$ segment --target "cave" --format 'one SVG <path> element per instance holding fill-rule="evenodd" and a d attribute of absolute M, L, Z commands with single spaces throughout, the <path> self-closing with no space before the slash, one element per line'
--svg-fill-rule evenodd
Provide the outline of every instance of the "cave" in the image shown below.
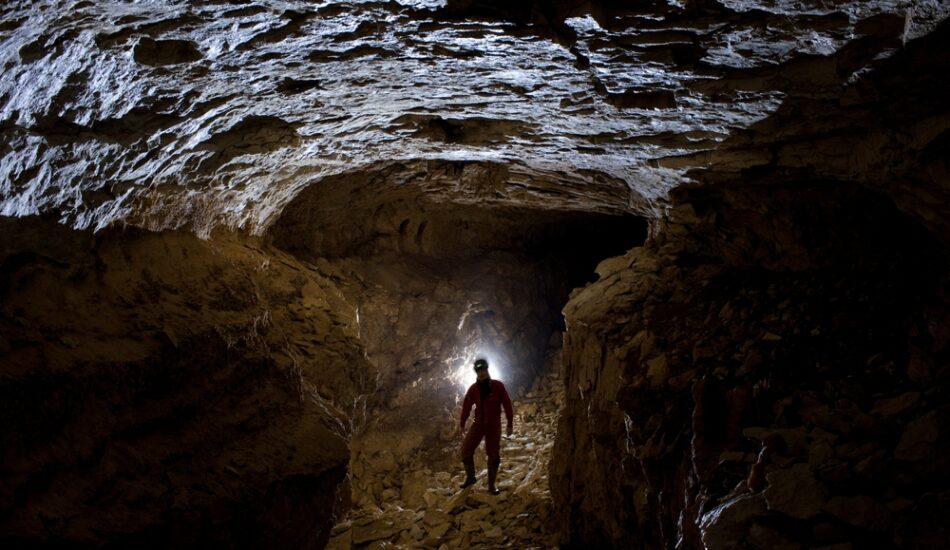
<path fill-rule="evenodd" d="M 0 7 L 0 453 L 0 544 L 5 548 L 599 548 L 694 550 L 918 550 L 950 546 L 950 177 L 949 6 L 937 1 L 580 0 L 184 1 L 13 0 Z M 480 357 L 513 400 L 513 433 L 502 437 L 497 495 L 488 490 L 485 451 L 475 452 L 476 484 L 462 488 L 460 411 Z"/>

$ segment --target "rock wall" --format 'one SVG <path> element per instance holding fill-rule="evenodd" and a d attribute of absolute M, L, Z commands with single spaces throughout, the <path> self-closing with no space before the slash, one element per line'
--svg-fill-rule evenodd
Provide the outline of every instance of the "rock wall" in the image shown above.
<path fill-rule="evenodd" d="M 565 310 L 568 328 L 564 341 L 566 404 L 551 465 L 552 493 L 560 511 L 564 540 L 574 545 L 635 548 L 809 548 L 840 544 L 850 548 L 928 548 L 949 537 L 942 521 L 950 497 L 946 458 L 938 449 L 947 445 L 948 291 L 946 210 L 945 150 L 947 86 L 932 79 L 946 68 L 948 27 L 944 23 L 931 35 L 907 44 L 897 55 L 841 88 L 793 90 L 777 112 L 708 154 L 709 169 L 691 171 L 697 183 L 673 190 L 671 210 L 652 225 L 648 244 L 599 265 L 600 280 L 573 295 Z M 851 57 L 838 54 L 837 70 Z"/>
<path fill-rule="evenodd" d="M 946 27 L 842 92 L 847 99 L 816 101 L 796 96 L 759 128 L 796 128 L 771 136 L 768 159 L 748 164 L 761 140 L 738 137 L 735 146 L 719 153 L 739 162 L 694 172 L 700 183 L 673 191 L 670 212 L 652 225 L 648 244 L 599 265 L 600 280 L 574 293 L 564 311 L 568 327 L 564 341 L 566 401 L 551 462 L 552 494 L 561 515 L 562 539 L 567 545 L 633 548 L 919 548 L 939 547 L 950 536 L 943 521 L 950 491 L 946 453 L 948 442 L 948 235 L 940 218 L 947 181 L 926 150 L 943 150 L 946 109 L 925 84 L 946 60 Z M 840 146 L 817 147 L 802 134 L 828 127 Z M 783 153 L 807 144 L 807 156 Z M 903 82 L 900 93 L 885 83 Z"/>
<path fill-rule="evenodd" d="M 533 180 L 537 187 L 530 192 L 512 180 L 528 177 L 517 164 L 430 161 L 382 163 L 371 170 L 355 170 L 304 189 L 285 209 L 266 236 L 271 244 L 317 265 L 359 309 L 361 341 L 374 368 L 375 391 L 355 420 L 361 426 L 350 443 L 352 454 L 350 480 L 354 505 L 370 512 L 399 501 L 414 508 L 422 505 L 418 476 L 424 469 L 457 469 L 458 406 L 465 389 L 472 383 L 471 361 L 480 353 L 489 357 L 493 376 L 503 381 L 513 396 L 528 388 L 544 370 L 544 358 L 562 328 L 560 310 L 571 288 L 587 280 L 598 259 L 620 252 L 645 238 L 645 221 L 628 213 L 625 185 L 613 179 L 590 185 L 563 186 L 563 175 L 548 182 Z"/>
<path fill-rule="evenodd" d="M 601 265 L 602 280 L 576 293 L 564 310 L 569 328 L 564 340 L 566 402 L 550 470 L 565 544 L 633 547 L 788 547 L 829 544 L 922 546 L 947 538 L 936 526 L 945 509 L 945 465 L 923 458 L 944 448 L 945 265 L 947 226 L 947 4 L 929 1 L 839 1 L 399 0 L 380 2 L 195 3 L 182 0 L 129 3 L 21 0 L 0 4 L 0 215 L 50 217 L 1 221 L 0 342 L 4 478 L 0 483 L 0 542 L 96 545 L 320 545 L 325 539 L 351 436 L 373 426 L 382 430 L 353 442 L 356 486 L 372 505 L 403 490 L 391 470 L 403 466 L 387 446 L 406 456 L 446 433 L 410 429 L 410 423 L 437 424 L 455 406 L 444 391 L 447 364 L 462 358 L 478 338 L 447 333 L 468 326 L 479 337 L 510 340 L 516 362 L 530 364 L 546 352 L 562 298 L 602 243 L 643 229 L 608 223 L 606 215 L 655 216 L 647 245 Z M 187 234 L 122 232 L 123 225 Z M 263 244 L 222 230 L 271 238 Z M 96 237 L 56 226 L 105 231 Z"/>
<path fill-rule="evenodd" d="M 358 341 L 355 311 L 330 282 L 287 255 L 264 252 L 257 245 L 223 235 L 211 242 L 190 235 L 111 231 L 97 236 L 68 230 L 55 223 L 27 218 L 1 220 L 4 239 L 0 257 L 0 363 L 0 417 L 3 423 L 0 493 L 0 539 L 7 548 L 42 544 L 97 547 L 268 546 L 319 548 L 326 543 L 348 463 L 349 408 L 363 389 L 368 366 Z"/>
<path fill-rule="evenodd" d="M 493 0 L 396 0 L 380 2 L 216 2 L 196 4 L 187 0 L 123 3 L 47 0 L 13 0 L 0 7 L 0 161 L 0 215 L 51 215 L 76 228 L 103 228 L 119 220 L 155 230 L 187 228 L 204 236 L 220 225 L 261 233 L 302 188 L 354 169 L 394 160 L 432 159 L 517 163 L 540 175 L 560 173 L 586 186 L 602 176 L 627 182 L 629 199 L 645 213 L 661 209 L 667 190 L 679 183 L 689 167 L 709 165 L 706 154 L 732 135 L 776 111 L 788 89 L 808 90 L 835 85 L 890 55 L 901 43 L 928 33 L 949 11 L 944 3 L 924 0 L 892 1 L 702 0 L 690 1 L 541 0 L 512 3 Z"/>
<path fill-rule="evenodd" d="M 924 511 L 943 504 L 941 493 L 947 490 L 946 463 L 937 450 L 946 446 L 946 295 L 945 249 L 917 223 L 898 213 L 886 199 L 861 192 L 838 192 L 835 203 L 821 190 L 822 203 L 798 190 L 783 196 L 771 189 L 767 195 L 751 192 L 704 200 L 708 214 L 698 216 L 690 203 L 678 206 L 648 245 L 600 265 L 601 280 L 574 295 L 565 310 L 568 322 L 565 344 L 567 406 L 563 412 L 551 468 L 552 491 L 562 513 L 568 542 L 619 547 L 796 548 L 850 542 L 857 547 L 921 547 L 937 524 L 918 525 Z M 765 261 L 754 241 L 728 238 L 748 231 L 768 242 L 808 248 L 808 257 L 784 253 Z M 810 224 L 787 226 L 780 222 L 789 206 L 810 211 Z M 720 217 L 724 202 L 746 204 Z M 807 243 L 819 235 L 825 247 L 823 254 Z M 690 232 L 665 240 L 687 226 Z"/>

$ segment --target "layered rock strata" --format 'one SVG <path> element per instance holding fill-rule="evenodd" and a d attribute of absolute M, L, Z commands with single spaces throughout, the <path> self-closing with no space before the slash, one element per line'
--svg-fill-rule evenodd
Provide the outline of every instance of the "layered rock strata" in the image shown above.
<path fill-rule="evenodd" d="M 725 139 L 777 110 L 788 90 L 818 89 L 853 77 L 912 39 L 928 33 L 949 9 L 938 2 L 662 1 L 635 2 L 552 0 L 525 2 L 410 0 L 371 2 L 194 3 L 181 0 L 126 4 L 22 0 L 0 6 L 0 130 L 0 215 L 50 214 L 77 228 L 102 228 L 120 219 L 152 229 L 185 228 L 206 235 L 221 224 L 261 234 L 298 191 L 333 175 L 391 160 L 431 159 L 518 162 L 540 173 L 556 171 L 580 179 L 593 170 L 628 183 L 632 201 L 654 212 L 690 166 L 706 166 L 714 160 L 700 154 L 684 164 L 685 155 L 713 150 Z"/>

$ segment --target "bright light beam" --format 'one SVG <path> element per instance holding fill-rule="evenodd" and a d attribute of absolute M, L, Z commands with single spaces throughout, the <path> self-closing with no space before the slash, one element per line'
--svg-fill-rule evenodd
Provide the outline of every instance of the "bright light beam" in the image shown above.
<path fill-rule="evenodd" d="M 473 368 L 475 359 L 480 357 L 486 359 L 489 365 L 489 373 L 492 379 L 504 381 L 506 369 L 506 365 L 502 355 L 492 346 L 479 342 L 472 346 L 462 354 L 463 359 L 452 368 L 449 378 L 459 386 L 464 391 L 477 380 Z"/>

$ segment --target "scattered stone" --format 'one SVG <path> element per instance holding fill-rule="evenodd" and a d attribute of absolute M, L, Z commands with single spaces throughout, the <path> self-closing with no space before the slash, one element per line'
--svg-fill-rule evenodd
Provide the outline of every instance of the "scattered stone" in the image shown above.
<path fill-rule="evenodd" d="M 871 413 L 879 416 L 888 417 L 899 414 L 909 409 L 920 399 L 920 392 L 907 392 L 897 397 L 877 401 L 872 409 Z"/>
<path fill-rule="evenodd" d="M 383 518 L 374 520 L 367 518 L 370 521 L 364 522 L 355 522 L 352 531 L 352 544 L 357 545 L 366 544 L 373 541 L 384 539 L 389 539 L 399 532 L 391 519 Z"/>
<path fill-rule="evenodd" d="M 341 533 L 331 537 L 325 550 L 349 550 L 353 547 L 352 538 L 352 530 L 348 528 Z"/>
<path fill-rule="evenodd" d="M 569 386 L 549 481 L 553 412 L 539 401 L 534 432 L 505 457 L 506 498 L 490 504 L 475 498 L 485 482 L 459 498 L 447 464 L 425 474 L 408 450 L 353 475 L 359 518 L 334 541 L 389 517 L 397 534 L 368 543 L 408 542 L 414 527 L 398 509 L 405 506 L 450 510 L 445 547 L 478 547 L 493 527 L 462 534 L 450 527 L 461 513 L 489 508 L 492 526 L 517 523 L 515 547 L 540 546 L 549 486 L 558 504 L 555 523 L 583 534 L 662 534 L 659 547 L 700 546 L 688 527 L 704 502 L 720 496 L 745 475 L 742 463 L 697 469 L 695 459 L 756 450 L 733 431 L 745 425 L 825 427 L 841 437 L 838 442 L 783 440 L 760 466 L 771 474 L 767 507 L 808 516 L 819 497 L 795 494 L 793 462 L 806 460 L 833 491 L 852 490 L 881 470 L 877 456 L 905 461 L 880 480 L 882 499 L 924 490 L 945 491 L 944 476 L 917 475 L 930 464 L 941 473 L 947 418 L 918 410 L 943 401 L 941 339 L 921 333 L 928 321 L 939 328 L 946 295 L 941 257 L 926 250 L 904 262 L 931 231 L 944 246 L 946 120 L 931 52 L 947 40 L 937 2 L 910 3 L 810 2 L 597 3 L 590 16 L 565 19 L 560 0 L 524 11 L 511 2 L 450 0 L 444 10 L 481 10 L 491 23 L 383 2 L 323 6 L 299 15 L 287 10 L 230 11 L 223 35 L 215 3 L 174 15 L 143 2 L 124 5 L 121 17 L 86 2 L 49 7 L 40 18 L 31 2 L 12 2 L 0 27 L 6 57 L 4 99 L 9 125 L 0 163 L 8 171 L 3 212 L 17 216 L 47 213 L 77 227 L 193 228 L 204 235 L 227 225 L 256 236 L 281 226 L 295 246 L 341 262 L 353 251 L 363 260 L 378 247 L 405 256 L 426 251 L 439 240 L 421 200 L 387 218 L 392 189 L 419 186 L 433 203 L 520 214 L 524 204 L 549 212 L 583 210 L 651 215 L 650 238 L 638 251 L 601 264 L 601 280 L 577 291 L 565 307 L 565 386 Z M 299 335 L 281 317 L 300 322 L 349 306 L 281 307 L 279 301 L 307 302 L 313 293 L 248 276 L 255 284 L 222 289 L 209 308 L 161 279 L 121 298 L 139 317 L 110 319 L 123 332 L 160 328 L 165 320 L 144 317 L 174 299 L 221 315 L 214 322 L 230 361 L 200 361 L 203 366 L 238 364 L 244 344 L 276 332 L 248 373 L 212 372 L 174 384 L 175 410 L 200 413 L 235 410 L 200 385 L 204 379 L 256 387 L 247 403 L 283 403 L 277 412 L 227 419 L 227 425 L 188 431 L 213 436 L 241 432 L 235 458 L 264 466 L 257 472 L 220 460 L 223 482 L 279 486 L 300 472 L 343 471 L 347 455 L 343 436 L 362 420 L 381 421 L 406 397 L 386 391 L 368 412 L 350 409 L 369 393 L 330 381 L 365 378 L 364 356 L 407 380 L 425 369 L 412 361 L 439 358 L 459 319 L 433 319 L 428 332 L 409 330 L 414 308 L 340 315 Z M 37 452 L 65 486 L 85 481 L 55 457 L 75 443 L 77 456 L 103 456 L 107 472 L 123 454 L 137 471 L 119 469 L 118 479 L 134 478 L 152 456 L 162 471 L 174 469 L 127 439 L 151 440 L 167 418 L 154 417 L 103 432 L 130 434 L 119 452 L 82 431 Z M 60 340 L 29 336 L 16 295 L 30 281 L 10 279 L 3 332 L 17 349 L 53 362 L 79 348 L 77 340 L 48 323 Z M 92 368 L 106 360 L 149 390 L 151 378 L 136 376 L 134 361 L 153 353 L 120 337 L 94 343 L 79 369 L 93 381 L 111 377 Z M 57 509 L 84 510 L 69 494 L 99 494 L 81 486 L 46 500 L 33 483 L 21 510 L 47 524 L 47 534 L 97 531 L 105 523 L 62 526 Z M 709 374 L 723 387 L 709 393 L 709 412 L 736 387 L 753 397 L 704 423 L 708 433 L 691 433 L 689 385 Z M 22 404 L 53 402 L 52 421 L 92 410 L 68 386 Z M 181 508 L 203 515 L 199 492 L 146 484 L 135 502 L 159 502 L 162 490 Z M 385 354 L 365 348 L 374 326 L 403 346 L 415 339 L 427 353 Z M 190 357 L 188 317 L 160 337 L 176 343 L 165 355 Z M 144 122 L 133 147 L 116 137 L 104 116 Z M 920 388 L 920 398 L 874 404 L 870 388 Z M 654 335 L 622 363 L 613 354 L 636 332 Z M 492 333 L 502 309 L 482 303 L 473 314 Z M 292 215 L 294 206 L 332 220 L 317 228 Z M 930 542 L 943 507 L 914 532 Z M 202 287 L 237 270 L 229 265 L 187 286 Z M 378 209 L 352 210 L 358 197 L 379 194 Z M 117 29 L 114 37 L 93 46 L 88 29 Z M 52 260 L 33 280 L 53 277 L 68 266 Z M 345 189 L 318 208 L 296 197 L 330 194 Z M 259 487 L 221 486 L 231 494 L 266 494 Z M 167 119 L 124 117 L 138 109 L 163 112 Z M 327 479 L 316 494 L 332 498 L 339 480 Z M 517 339 L 486 333 L 500 342 L 547 338 L 526 331 Z M 439 47 L 444 36 L 459 37 L 466 49 Z M 118 280 L 96 260 L 95 278 Z M 855 185 L 796 185 L 798 178 Z M 153 445 L 153 449 L 199 450 L 197 445 Z M 135 61 L 161 70 L 126 65 L 130 40 Z M 342 286 L 364 281 L 363 275 L 336 277 Z M 570 117 L 547 120 L 558 102 Z M 436 435 L 406 446 L 440 445 Z M 450 74 L 434 91 L 430 74 Z M 816 481 L 811 472 L 801 485 L 813 494 Z M 509 309 L 518 302 L 501 295 L 496 303 Z M 706 535 L 726 528 L 710 518 Z M 862 190 L 891 205 L 882 211 Z M 309 525 L 325 520 L 303 508 Z M 468 221 L 445 215 L 454 230 Z M 214 63 L 201 63 L 200 43 Z M 310 268 L 291 262 L 304 279 Z M 686 367 L 700 370 L 668 380 Z M 281 442 L 262 451 L 257 441 Z M 256 437 L 263 425 L 279 431 Z M 50 369 L 68 379 L 71 368 Z M 663 205 L 677 204 L 664 221 Z"/>
<path fill-rule="evenodd" d="M 452 516 L 444 512 L 430 508 L 425 510 L 424 519 L 425 524 L 432 526 L 439 525 L 445 523 L 450 523 L 452 520 Z"/>
<path fill-rule="evenodd" d="M 775 530 L 757 523 L 753 523 L 748 533 L 748 542 L 754 547 L 763 550 L 798 550 L 802 548 L 802 544 L 791 539 L 787 536 Z"/>
<path fill-rule="evenodd" d="M 768 486 L 763 493 L 769 510 L 786 514 L 795 518 L 806 519 L 819 512 L 826 498 L 827 492 L 820 482 L 816 480 L 808 464 L 799 463 L 789 468 L 772 472 L 766 475 Z"/>
<path fill-rule="evenodd" d="M 755 518 L 767 512 L 764 498 L 760 495 L 745 494 L 731 499 L 717 506 L 702 516 L 699 523 L 702 540 L 707 550 L 727 550 L 735 548 L 747 538 L 749 528 Z"/>
<path fill-rule="evenodd" d="M 494 526 L 484 530 L 483 534 L 486 538 L 495 540 L 504 538 L 504 534 L 502 530 L 499 526 Z"/>
<path fill-rule="evenodd" d="M 931 459 L 937 451 L 936 445 L 940 437 L 940 426 L 938 411 L 933 411 L 913 421 L 906 428 L 894 452 L 895 459 L 909 461 L 922 461 Z"/>
<path fill-rule="evenodd" d="M 563 393 L 559 377 L 554 374 L 547 377 L 516 403 L 516 410 L 529 406 L 535 413 L 516 421 L 516 434 L 502 443 L 503 465 L 499 475 L 501 494 L 491 495 L 484 491 L 484 461 L 476 454 L 479 483 L 464 490 L 457 489 L 463 473 L 421 469 L 404 474 L 401 479 L 401 495 L 420 494 L 419 499 L 407 498 L 386 505 L 382 511 L 376 511 L 371 499 L 365 509 L 356 509 L 334 529 L 332 543 L 337 548 L 361 545 L 421 546 L 432 549 L 446 544 L 452 547 L 490 547 L 504 543 L 513 547 L 550 547 L 552 538 L 545 530 L 545 522 L 551 505 L 547 479 L 547 465 L 552 447 L 553 432 Z M 400 478 L 393 473 L 401 469 L 395 453 L 385 449 L 370 453 L 362 467 L 377 468 L 386 473 L 380 485 L 383 496 L 391 496 L 400 485 Z M 454 456 L 457 441 L 450 442 L 451 466 L 456 467 Z M 402 509 L 411 501 L 417 503 L 411 507 L 419 510 Z"/>
<path fill-rule="evenodd" d="M 892 526 L 892 515 L 890 510 L 883 504 L 868 496 L 855 496 L 851 497 L 836 497 L 831 499 L 823 505 L 823 510 L 837 517 L 854 526 L 874 531 L 889 531 Z"/>

